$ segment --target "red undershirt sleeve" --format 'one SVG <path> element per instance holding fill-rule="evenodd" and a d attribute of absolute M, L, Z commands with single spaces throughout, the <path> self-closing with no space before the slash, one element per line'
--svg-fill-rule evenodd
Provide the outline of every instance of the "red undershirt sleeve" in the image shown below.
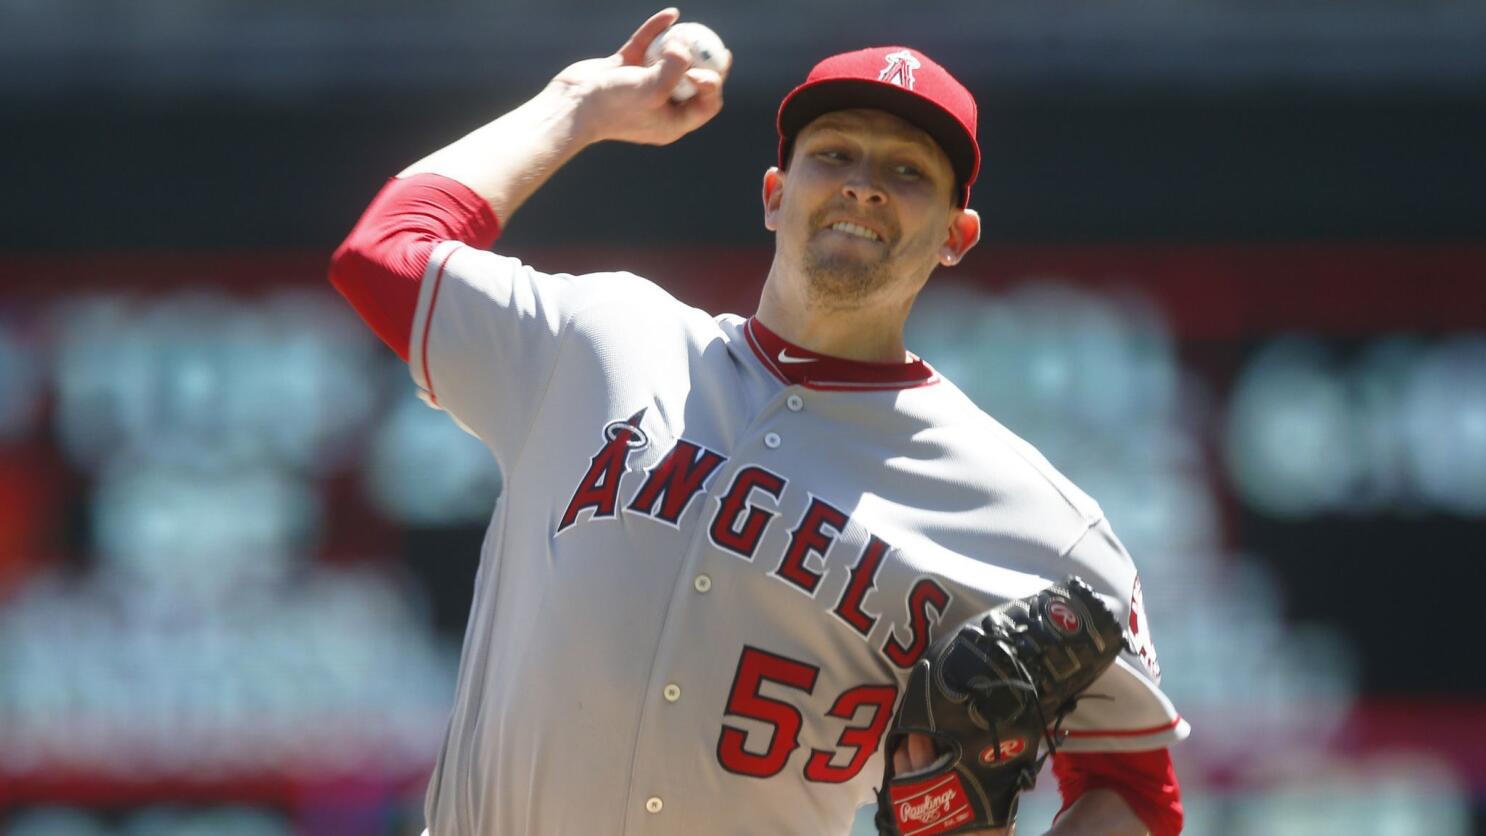
<path fill-rule="evenodd" d="M 1184 816 L 1180 796 L 1180 789 L 1168 749 L 1133 752 L 1056 753 L 1053 757 L 1053 770 L 1063 802 L 1060 816 L 1082 795 L 1091 789 L 1108 789 L 1118 793 L 1144 823 L 1152 836 L 1175 836 L 1180 833 Z"/>
<path fill-rule="evenodd" d="M 329 280 L 378 336 L 406 362 L 421 282 L 434 247 L 444 240 L 457 240 L 481 249 L 489 248 L 500 234 L 500 223 L 487 201 L 461 182 L 435 174 L 421 174 L 402 179 L 392 178 L 384 185 L 330 261 Z"/>

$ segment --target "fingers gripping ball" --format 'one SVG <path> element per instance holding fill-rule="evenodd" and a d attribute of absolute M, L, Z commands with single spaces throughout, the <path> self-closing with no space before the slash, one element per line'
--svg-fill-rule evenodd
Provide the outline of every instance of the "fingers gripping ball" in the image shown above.
<path fill-rule="evenodd" d="M 673 25 L 654 39 L 647 49 L 645 59 L 647 64 L 652 64 L 660 60 L 662 50 L 669 41 L 674 40 L 686 47 L 690 54 L 692 67 L 711 70 L 721 73 L 725 67 L 727 50 L 720 37 L 704 24 L 693 22 L 682 22 Z M 687 101 L 696 94 L 696 89 L 689 79 L 683 77 L 671 93 L 671 100 L 678 102 Z"/>
<path fill-rule="evenodd" d="M 886 743 L 885 772 L 879 795 L 878 830 L 885 834 L 910 833 L 928 836 L 1010 825 L 1015 820 L 1019 792 L 1032 786 L 1047 754 L 1040 754 L 1044 738 L 1051 752 L 1061 719 L 1072 711 L 1080 694 L 1114 662 L 1125 641 L 1118 618 L 1090 587 L 1075 576 L 1026 598 L 1013 600 L 939 638 L 916 665 Z M 894 775 L 892 753 L 910 732 L 930 737 L 941 754 L 928 768 L 906 775 Z"/>

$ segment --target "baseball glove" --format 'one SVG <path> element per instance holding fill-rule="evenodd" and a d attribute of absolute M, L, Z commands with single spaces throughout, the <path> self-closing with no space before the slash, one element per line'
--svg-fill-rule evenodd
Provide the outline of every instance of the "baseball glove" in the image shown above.
<path fill-rule="evenodd" d="M 1073 577 L 1026 598 L 1013 600 L 939 638 L 916 665 L 885 745 L 885 774 L 878 795 L 878 833 L 928 836 L 1007 826 L 1015 820 L 1020 792 L 1033 786 L 1045 758 L 1052 753 L 1062 720 L 1073 709 L 1081 692 L 1111 665 L 1124 644 L 1124 633 L 1112 610 L 1079 578 Z M 930 767 L 908 775 L 894 776 L 893 753 L 910 732 L 930 736 L 940 754 Z"/>

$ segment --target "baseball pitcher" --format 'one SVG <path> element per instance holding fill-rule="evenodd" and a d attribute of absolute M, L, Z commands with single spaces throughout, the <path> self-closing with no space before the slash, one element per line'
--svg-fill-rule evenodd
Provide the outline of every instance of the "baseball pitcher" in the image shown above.
<path fill-rule="evenodd" d="M 782 101 L 777 165 L 762 174 L 762 223 L 775 234 L 775 253 L 753 316 L 706 314 L 631 273 L 550 274 L 488 250 L 525 200 L 567 161 L 595 142 L 673 143 L 719 113 L 726 73 L 697 68 L 683 43 L 670 43 L 647 65 L 646 48 L 679 17 L 669 8 L 648 19 L 614 55 L 573 63 L 524 104 L 388 180 L 332 260 L 331 281 L 408 367 L 425 396 L 486 444 L 506 478 L 484 544 L 448 731 L 426 797 L 431 836 L 535 834 L 813 834 L 846 832 L 861 806 L 879 803 L 878 827 L 888 833 L 1011 832 L 1018 795 L 1049 756 L 1065 803 L 1052 833 L 1178 833 L 1183 815 L 1168 748 L 1189 730 L 1163 692 L 1135 568 L 1097 505 L 903 343 L 904 320 L 935 267 L 956 265 L 979 239 L 980 221 L 967 202 L 980 165 L 976 101 L 964 86 L 921 51 L 893 45 L 827 57 Z M 696 93 L 680 102 L 670 94 L 684 78 Z"/>

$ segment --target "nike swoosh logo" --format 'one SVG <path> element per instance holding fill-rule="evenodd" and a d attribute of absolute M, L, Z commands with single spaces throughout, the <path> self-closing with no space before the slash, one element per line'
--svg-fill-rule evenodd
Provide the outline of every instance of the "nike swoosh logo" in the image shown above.
<path fill-rule="evenodd" d="M 795 357 L 788 355 L 788 349 L 781 349 L 777 357 L 778 361 L 782 363 L 792 364 L 816 362 L 817 358 L 805 357 Z"/>

